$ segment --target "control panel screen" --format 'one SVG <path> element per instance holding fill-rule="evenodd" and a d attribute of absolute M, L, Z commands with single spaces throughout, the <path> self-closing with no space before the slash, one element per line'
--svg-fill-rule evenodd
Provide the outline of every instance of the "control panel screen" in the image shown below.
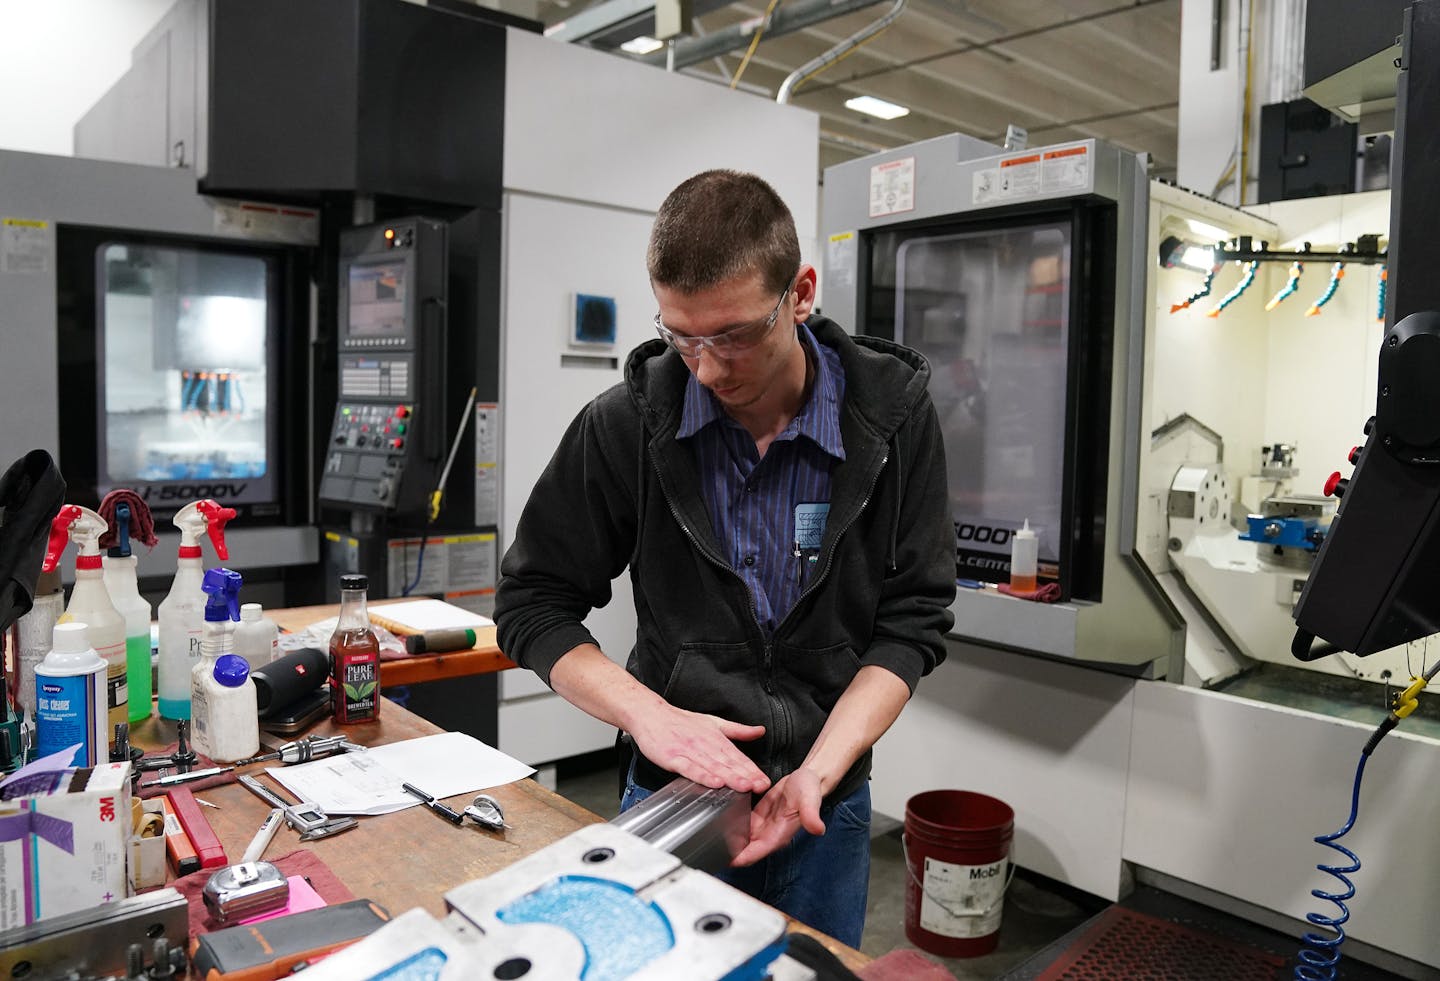
<path fill-rule="evenodd" d="M 406 296 L 407 288 L 405 263 L 363 264 L 352 265 L 349 270 L 349 293 L 348 334 L 352 337 L 403 337 L 406 332 Z"/>

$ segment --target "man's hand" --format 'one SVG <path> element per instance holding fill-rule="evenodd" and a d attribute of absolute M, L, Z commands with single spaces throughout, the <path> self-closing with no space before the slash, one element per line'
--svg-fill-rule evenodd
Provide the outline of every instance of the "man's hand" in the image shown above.
<path fill-rule="evenodd" d="M 583 644 L 566 653 L 552 668 L 550 680 L 555 691 L 587 713 L 629 733 L 644 757 L 667 770 L 711 788 L 729 787 L 740 792 L 764 793 L 771 783 L 760 769 L 734 745 L 734 740 L 747 741 L 763 737 L 765 727 L 740 724 L 714 716 L 686 711 L 670 705 L 605 656 L 594 644 Z"/>
<path fill-rule="evenodd" d="M 731 863 L 737 867 L 751 865 L 787 845 L 801 828 L 818 837 L 826 832 L 818 811 L 823 797 L 819 775 L 803 767 L 782 778 L 761 800 L 752 811 L 750 822 L 750 841 Z"/>
<path fill-rule="evenodd" d="M 734 741 L 749 741 L 763 737 L 766 728 L 732 722 L 715 716 L 691 712 L 662 703 L 646 713 L 628 731 L 642 754 L 661 768 L 711 788 L 728 787 L 740 792 L 762 793 L 770 787 L 770 781 L 759 768 L 734 745 Z"/>

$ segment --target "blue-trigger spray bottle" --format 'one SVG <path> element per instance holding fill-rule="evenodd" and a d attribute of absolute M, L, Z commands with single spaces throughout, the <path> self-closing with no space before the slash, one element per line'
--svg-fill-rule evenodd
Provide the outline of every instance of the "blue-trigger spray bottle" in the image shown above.
<path fill-rule="evenodd" d="M 202 588 L 203 572 L 200 537 L 207 533 L 220 560 L 229 560 L 224 537 L 224 525 L 237 514 L 234 509 L 223 507 L 213 500 L 205 499 L 185 506 L 173 517 L 173 523 L 181 532 L 177 573 L 169 593 L 159 606 L 158 682 L 160 715 L 165 719 L 181 720 L 190 719 L 191 672 L 200 655 L 206 598 Z"/>
<path fill-rule="evenodd" d="M 125 622 L 126 670 L 129 722 L 133 724 L 146 720 L 151 713 L 152 683 L 150 627 L 152 615 L 151 605 L 139 595 L 136 569 L 137 561 L 131 551 L 129 531 L 131 517 L 129 504 L 121 503 L 115 508 L 117 544 L 108 549 L 103 559 L 103 579 L 112 602 Z"/>
<path fill-rule="evenodd" d="M 242 575 L 229 569 L 215 568 L 204 573 L 201 590 L 208 596 L 204 610 L 200 660 L 192 668 L 190 697 L 191 731 L 196 751 L 214 759 L 214 723 L 207 695 L 206 680 L 212 677 L 217 659 L 222 655 L 233 653 L 234 623 L 240 619 L 239 592 L 242 585 Z"/>
<path fill-rule="evenodd" d="M 75 622 L 87 625 L 89 644 L 107 664 L 106 702 L 108 743 L 113 741 L 116 725 L 128 724 L 128 690 L 126 682 L 125 621 L 115 607 L 104 584 L 102 562 L 98 541 L 109 527 L 98 513 L 77 505 L 63 505 L 53 522 L 45 564 L 51 565 L 51 555 L 57 564 L 67 536 L 77 547 L 75 582 L 69 601 L 59 623 Z"/>
<path fill-rule="evenodd" d="M 91 646 L 84 623 L 56 624 L 53 629 L 51 650 L 35 669 L 37 696 L 36 722 L 37 732 L 37 756 L 41 758 L 79 744 L 71 765 L 78 767 L 94 766 L 106 760 L 106 684 L 107 664 Z"/>

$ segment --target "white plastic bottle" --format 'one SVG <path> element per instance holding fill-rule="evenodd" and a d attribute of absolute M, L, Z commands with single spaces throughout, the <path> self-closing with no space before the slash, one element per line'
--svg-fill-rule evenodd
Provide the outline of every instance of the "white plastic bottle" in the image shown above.
<path fill-rule="evenodd" d="M 234 653 L 244 657 L 252 672 L 278 658 L 279 649 L 279 628 L 273 621 L 264 617 L 261 603 L 245 603 L 240 606 L 240 622 L 235 626 L 234 643 Z"/>
<path fill-rule="evenodd" d="M 259 748 L 257 694 L 248 665 L 243 657 L 233 654 L 225 654 L 217 658 L 209 674 L 204 680 L 204 695 L 209 725 L 209 751 L 205 754 L 217 762 L 232 762 L 257 755 Z"/>
<path fill-rule="evenodd" d="M 238 595 L 242 584 L 242 577 L 232 570 L 217 568 L 206 571 L 203 578 L 202 590 L 207 596 L 203 625 L 200 660 L 192 668 L 190 697 L 192 737 L 196 751 L 215 760 L 214 729 L 214 708 L 210 700 L 214 684 L 213 673 L 217 660 L 223 655 L 232 655 L 234 640 L 234 623 L 239 617 Z"/>
<path fill-rule="evenodd" d="M 1010 576 L 1010 588 L 1013 592 L 1032 593 L 1037 589 L 1038 541 L 1036 534 L 1030 527 L 1026 518 L 1023 528 L 1015 532 L 1012 545 Z"/>
<path fill-rule="evenodd" d="M 223 532 L 225 524 L 235 515 L 234 509 L 222 507 L 213 500 L 205 499 L 185 506 L 174 516 L 173 523 L 181 532 L 177 573 L 169 593 L 159 606 L 158 666 L 159 710 L 163 718 L 175 720 L 190 719 L 191 672 L 200 655 L 205 595 L 201 587 L 203 576 L 200 536 L 207 533 L 221 560 L 229 559 Z"/>
<path fill-rule="evenodd" d="M 36 709 L 35 669 L 51 651 L 54 627 L 64 613 L 64 597 L 59 569 L 51 562 L 51 556 L 47 553 L 44 568 L 38 580 L 32 609 L 17 621 L 19 677 L 17 700 L 28 720 L 34 720 Z M 55 564 L 59 562 L 60 554 L 57 550 L 53 556 Z M 67 539 L 61 537 L 61 549 Z"/>
<path fill-rule="evenodd" d="M 139 595 L 136 569 L 137 561 L 129 546 L 129 506 L 122 503 L 116 509 L 117 519 L 116 524 L 117 544 L 109 549 L 103 559 L 103 580 L 112 602 L 125 623 L 126 671 L 129 721 L 132 725 L 148 719 L 152 710 L 153 691 L 151 657 L 151 630 L 152 606 Z"/>
<path fill-rule="evenodd" d="M 79 767 L 93 766 L 106 760 L 106 687 L 107 663 L 90 645 L 86 624 L 73 622 L 56 625 L 53 629 L 51 650 L 35 670 L 37 693 L 37 754 L 41 757 L 80 744 L 71 765 Z"/>
<path fill-rule="evenodd" d="M 95 511 L 75 505 L 64 505 L 52 523 L 52 533 L 63 526 L 77 548 L 75 582 L 69 601 L 59 623 L 76 622 L 87 624 L 89 644 L 107 663 L 106 701 L 108 721 L 105 730 L 112 742 L 116 725 L 128 724 L 129 718 L 126 667 L 126 627 L 124 619 L 116 609 L 103 582 L 103 569 L 98 540 L 108 529 L 108 524 Z"/>

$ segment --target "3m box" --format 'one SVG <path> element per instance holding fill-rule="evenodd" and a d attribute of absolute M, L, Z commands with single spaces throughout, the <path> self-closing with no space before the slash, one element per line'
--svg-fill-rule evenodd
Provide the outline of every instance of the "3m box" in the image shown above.
<path fill-rule="evenodd" d="M 41 773 L 7 785 L 6 793 L 30 791 L 26 795 L 0 801 L 0 930 L 126 898 L 127 894 L 126 858 L 132 829 L 129 762 L 121 762 L 63 772 L 58 776 Z"/>

